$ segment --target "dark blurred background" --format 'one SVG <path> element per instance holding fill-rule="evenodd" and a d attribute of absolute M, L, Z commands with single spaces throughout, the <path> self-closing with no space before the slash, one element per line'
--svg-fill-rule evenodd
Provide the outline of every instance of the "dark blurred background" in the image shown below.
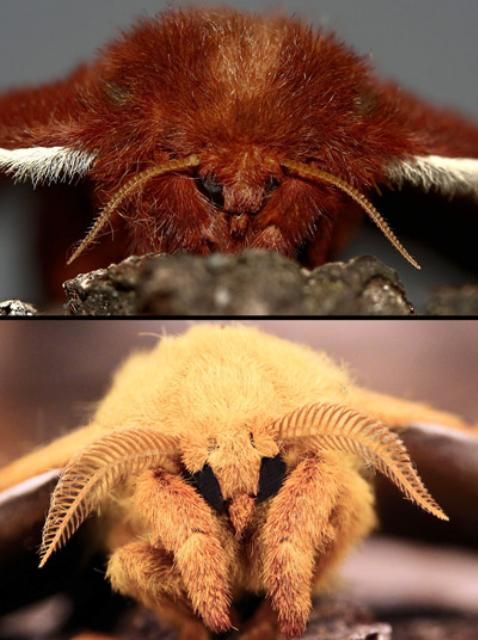
<path fill-rule="evenodd" d="M 478 104 L 476 26 L 478 22 L 478 4 L 473 0 L 420 0 L 362 0 L 356 3 L 349 0 L 231 0 L 216 3 L 244 9 L 283 9 L 334 30 L 361 53 L 370 55 L 381 75 L 399 80 L 403 85 L 440 104 L 452 105 L 472 116 L 478 116 Z M 204 5 L 204 2 L 173 2 L 162 0 L 82 0 L 2 0 L 0 8 L 0 91 L 27 83 L 40 83 L 59 77 L 81 61 L 92 56 L 97 48 L 130 24 L 135 17 L 152 15 L 167 6 Z M 35 219 L 35 200 L 28 185 L 0 191 L 0 300 L 13 297 L 39 302 L 43 299 L 34 250 L 36 238 L 31 224 Z M 365 253 L 373 254 L 398 268 L 413 301 L 420 307 L 428 291 L 435 285 L 460 283 L 471 279 L 470 260 L 461 261 L 441 251 L 427 246 L 432 224 L 446 230 L 448 242 L 455 242 L 447 234 L 462 223 L 445 216 L 438 223 L 435 211 L 429 211 L 426 225 L 417 241 L 410 232 L 414 222 L 401 229 L 402 238 L 427 268 L 419 275 L 400 258 L 376 230 L 367 225 L 344 257 Z"/>
<path fill-rule="evenodd" d="M 112 373 L 119 363 L 134 349 L 150 349 L 164 332 L 171 334 L 185 331 L 192 321 L 34 321 L 0 322 L 0 464 L 85 422 L 90 411 L 107 390 Z M 478 397 L 476 390 L 478 375 L 478 323 L 471 321 L 284 321 L 249 321 L 244 323 L 263 327 L 268 331 L 327 352 L 338 361 L 347 363 L 358 382 L 375 390 L 432 403 L 438 408 L 462 414 L 471 421 L 478 422 Z"/>

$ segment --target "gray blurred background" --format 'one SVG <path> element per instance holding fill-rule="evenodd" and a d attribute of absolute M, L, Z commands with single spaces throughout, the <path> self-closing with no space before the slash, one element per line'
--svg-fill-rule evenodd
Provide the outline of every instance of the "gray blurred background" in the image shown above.
<path fill-rule="evenodd" d="M 478 84 L 475 79 L 478 62 L 476 31 L 478 23 L 478 3 L 474 0 L 331 0 L 255 0 L 231 0 L 216 3 L 244 9 L 284 9 L 335 31 L 363 54 L 369 54 L 382 75 L 399 80 L 402 84 L 439 104 L 448 104 L 478 118 Z M 139 16 L 153 15 L 165 7 L 206 4 L 198 2 L 169 2 L 161 0 L 0 0 L 0 91 L 27 83 L 41 83 L 62 75 L 80 61 L 93 55 L 96 49 Z M 29 187 L 0 191 L 0 299 L 19 297 L 35 301 L 41 297 L 33 255 L 33 238 L 29 223 L 34 207 Z M 424 288 L 437 282 L 460 282 L 465 275 L 456 266 L 437 260 L 435 268 L 420 276 L 420 280 L 392 251 L 378 233 L 366 230 L 347 254 L 372 253 L 398 267 L 411 295 L 419 302 Z M 434 262 L 433 252 L 420 251 L 421 261 Z"/>

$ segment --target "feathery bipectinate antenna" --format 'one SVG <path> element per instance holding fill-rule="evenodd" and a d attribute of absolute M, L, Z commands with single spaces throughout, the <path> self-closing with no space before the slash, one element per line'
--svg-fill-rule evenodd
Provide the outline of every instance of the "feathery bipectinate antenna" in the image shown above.
<path fill-rule="evenodd" d="M 395 483 L 406 496 L 426 511 L 443 520 L 448 520 L 447 516 L 429 493 L 413 465 L 404 443 L 395 433 L 385 426 L 347 407 L 325 403 L 317 403 L 304 406 L 273 422 L 269 428 L 271 434 L 281 439 L 312 438 L 323 448 L 338 450 L 357 455 L 377 469 Z"/>
<path fill-rule="evenodd" d="M 161 434 L 152 430 L 132 429 L 115 432 L 99 439 L 78 453 L 66 466 L 53 493 L 49 512 L 44 526 L 40 557 L 40 567 L 44 566 L 52 554 L 66 543 L 92 511 L 104 500 L 115 485 L 124 478 L 161 465 L 167 457 L 175 454 L 179 446 L 176 438 Z"/>
<path fill-rule="evenodd" d="M 123 185 L 113 197 L 97 218 L 86 236 L 75 250 L 67 262 L 68 265 L 72 264 L 91 244 L 95 239 L 109 220 L 114 212 L 123 202 L 129 195 L 153 178 L 169 173 L 183 170 L 198 166 L 200 163 L 200 158 L 196 155 L 192 155 L 186 158 L 170 160 L 160 165 L 151 167 L 136 175 Z"/>
<path fill-rule="evenodd" d="M 361 193 L 351 185 L 339 178 L 329 173 L 303 163 L 287 160 L 280 163 L 286 168 L 300 177 L 307 179 L 313 179 L 328 183 L 333 185 L 345 193 L 358 204 L 368 215 L 397 250 L 411 265 L 420 271 L 421 267 L 402 244 L 383 217 L 373 204 Z"/>

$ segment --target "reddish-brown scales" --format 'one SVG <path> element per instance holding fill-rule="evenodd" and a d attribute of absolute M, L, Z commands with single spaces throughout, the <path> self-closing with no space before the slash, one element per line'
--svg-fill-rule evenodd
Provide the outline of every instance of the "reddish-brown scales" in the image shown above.
<path fill-rule="evenodd" d="M 0 98 L 0 145 L 8 149 L 33 146 L 60 146 L 87 151 L 97 156 L 89 174 L 94 187 L 97 208 L 105 206 L 128 180 L 140 171 L 176 158 L 200 155 L 199 168 L 153 178 L 119 207 L 131 242 L 127 250 L 136 253 L 185 250 L 205 255 L 214 250 L 230 252 L 252 247 L 271 249 L 318 264 L 327 259 L 341 223 L 347 226 L 347 212 L 356 206 L 332 185 L 309 181 L 287 172 L 280 163 L 286 159 L 311 164 L 334 175 L 366 194 L 376 185 L 387 182 L 386 170 L 392 161 L 421 155 L 478 158 L 478 129 L 454 113 L 430 107 L 395 86 L 378 82 L 365 59 L 359 57 L 331 35 L 317 31 L 290 17 L 246 15 L 230 9 L 169 11 L 157 18 L 142 21 L 102 51 L 96 62 L 81 68 L 65 80 L 39 89 L 17 91 Z"/>

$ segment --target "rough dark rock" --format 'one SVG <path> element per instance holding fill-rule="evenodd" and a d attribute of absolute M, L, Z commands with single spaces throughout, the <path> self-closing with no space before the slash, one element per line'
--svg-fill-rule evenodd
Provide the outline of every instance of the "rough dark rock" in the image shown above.
<path fill-rule="evenodd" d="M 33 305 L 17 300 L 7 300 L 9 301 L 0 302 L 0 317 L 20 317 L 33 316 L 38 314 L 37 309 Z"/>
<path fill-rule="evenodd" d="M 316 313 L 322 315 L 411 315 L 414 310 L 412 305 L 407 299 L 405 290 L 399 279 L 397 272 L 383 264 L 373 257 L 364 256 L 353 259 L 346 263 L 340 262 L 327 264 L 312 271 L 308 278 L 308 289 L 315 302 Z"/>
<path fill-rule="evenodd" d="M 133 256 L 116 265 L 79 275 L 63 284 L 67 300 L 66 307 L 67 314 L 79 316 L 95 316 L 132 315 L 138 313 L 137 304 L 137 294 L 144 264 L 149 260 L 150 256 L 139 257 Z"/>
<path fill-rule="evenodd" d="M 325 599 L 315 604 L 308 628 L 302 640 L 392 640 L 391 629 L 390 625 L 371 621 L 369 614 L 356 604 L 345 600 Z M 121 628 L 120 632 L 122 640 L 176 640 L 177 634 L 173 631 L 163 630 L 158 623 L 156 618 L 149 612 L 143 609 L 138 609 Z M 233 632 L 216 637 L 220 640 L 240 640 L 240 633 Z"/>
<path fill-rule="evenodd" d="M 426 314 L 438 316 L 447 315 L 452 316 L 465 316 L 478 315 L 478 284 L 474 285 L 467 285 L 459 287 L 444 287 L 440 289 L 431 297 L 426 308 Z"/>
<path fill-rule="evenodd" d="M 390 622 L 375 622 L 369 611 L 351 600 L 331 597 L 322 599 L 314 605 L 307 631 L 301 640 L 476 640 L 478 619 L 475 615 L 460 614 L 441 611 L 426 615 L 403 610 L 395 611 Z M 73 605 L 65 595 L 59 595 L 34 606 L 0 619 L 0 636 L 1 640 L 40 638 L 44 640 L 153 640 L 177 640 L 178 635 L 176 631 L 162 627 L 155 616 L 151 612 L 130 603 L 111 620 L 111 624 L 96 631 L 88 631 L 89 626 L 81 626 L 81 618 L 75 617 L 74 627 L 64 623 L 71 614 Z M 238 632 L 220 635 L 215 640 L 241 640 Z M 380 618 L 386 620 L 388 615 L 382 611 Z"/>
<path fill-rule="evenodd" d="M 342 599 L 327 598 L 320 601 L 314 606 L 306 634 L 303 640 L 392 640 L 392 629 L 390 625 L 373 621 L 371 614 L 356 603 Z"/>
<path fill-rule="evenodd" d="M 67 298 L 66 311 L 73 315 L 202 315 L 207 316 L 276 315 L 408 315 L 414 312 L 396 272 L 370 257 L 360 257 L 345 263 L 332 263 L 308 272 L 295 262 L 278 254 L 258 251 L 249 251 L 238 255 L 215 255 L 204 257 L 188 255 L 132 257 L 117 265 L 77 277 L 64 285 Z"/>

